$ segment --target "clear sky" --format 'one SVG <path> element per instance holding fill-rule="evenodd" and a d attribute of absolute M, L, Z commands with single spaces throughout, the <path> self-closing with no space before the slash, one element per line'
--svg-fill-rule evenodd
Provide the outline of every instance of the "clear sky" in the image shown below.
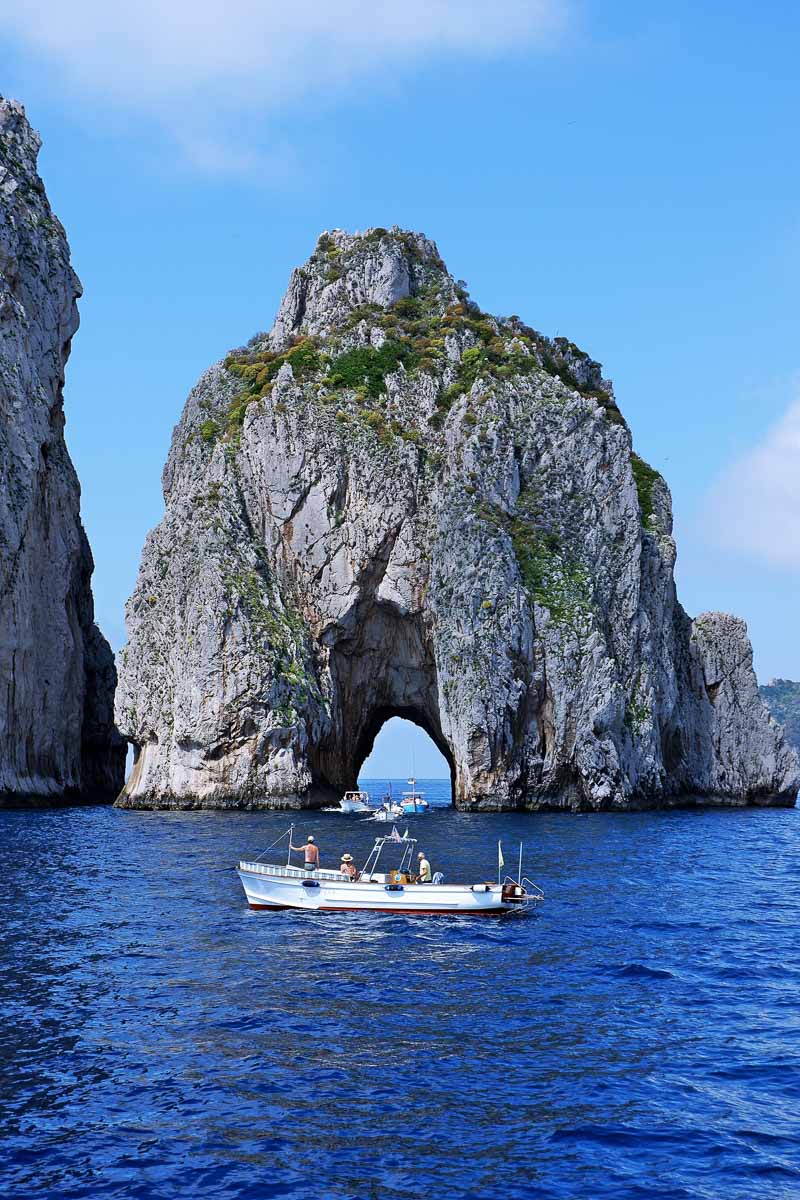
<path fill-rule="evenodd" d="M 800 288 L 798 7 L 791 3 L 600 3 L 593 0 L 408 0 L 402 4 L 198 0 L 110 7 L 105 0 L 29 0 L 0 13 L 0 91 L 23 101 L 44 142 L 40 165 L 53 206 L 66 226 L 85 294 L 66 381 L 67 437 L 83 488 L 83 515 L 96 560 L 94 587 L 98 620 L 116 648 L 124 641 L 123 607 L 134 581 L 144 535 L 161 515 L 160 472 L 186 392 L 206 366 L 271 322 L 291 268 L 306 258 L 323 228 L 398 224 L 427 233 L 484 309 L 520 316 L 546 333 L 567 335 L 605 364 L 640 453 L 665 474 L 675 498 L 679 596 L 690 613 L 721 607 L 747 618 L 760 676 L 800 677 L 797 617 L 800 571 L 800 373 L 798 294 Z"/>
<path fill-rule="evenodd" d="M 407 778 L 414 772 L 419 779 L 450 778 L 447 761 L 426 733 L 410 721 L 397 717 L 388 720 L 379 732 L 371 753 L 362 765 L 359 773 L 360 779 Z"/>

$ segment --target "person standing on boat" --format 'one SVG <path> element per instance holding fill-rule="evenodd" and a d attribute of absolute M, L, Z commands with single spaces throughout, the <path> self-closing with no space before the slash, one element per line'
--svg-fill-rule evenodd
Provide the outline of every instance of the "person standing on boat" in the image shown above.
<path fill-rule="evenodd" d="M 304 845 L 296 847 L 290 843 L 290 850 L 304 853 L 304 863 L 306 871 L 312 871 L 318 869 L 320 865 L 320 853 L 315 841 L 313 834 L 309 834 Z"/>
<path fill-rule="evenodd" d="M 432 878 L 431 866 L 425 855 L 421 850 L 418 854 L 418 862 L 419 866 L 418 879 L 418 883 L 430 883 Z"/>

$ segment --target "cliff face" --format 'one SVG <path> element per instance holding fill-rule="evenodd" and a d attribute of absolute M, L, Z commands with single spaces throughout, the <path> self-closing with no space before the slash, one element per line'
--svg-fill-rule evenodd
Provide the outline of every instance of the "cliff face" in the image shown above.
<path fill-rule="evenodd" d="M 660 476 L 631 453 L 631 436 L 598 365 L 565 339 L 546 339 L 514 317 L 502 320 L 483 314 L 447 272 L 433 243 L 418 234 L 374 229 L 363 235 L 324 234 L 308 264 L 293 273 L 273 329 L 211 368 L 192 391 L 174 435 L 164 477 L 167 514 L 146 542 L 139 578 L 127 610 L 129 642 L 122 659 L 116 719 L 137 748 L 136 766 L 120 803 L 131 805 L 305 805 L 352 786 L 382 722 L 393 713 L 408 716 L 427 730 L 452 765 L 455 803 L 464 808 L 621 808 L 699 799 L 727 803 L 793 803 L 799 766 L 758 696 L 744 623 L 717 613 L 690 620 L 675 599 L 669 491 Z"/>
<path fill-rule="evenodd" d="M 35 166 L 40 143 L 18 104 L 0 100 L 0 494 L 0 804 L 31 798 L 113 798 L 124 781 L 124 745 L 113 726 L 114 662 L 110 649 L 94 623 L 90 579 L 94 565 L 79 516 L 79 485 L 64 442 L 62 396 L 65 363 L 78 322 L 76 302 L 81 286 L 71 267 L 64 230 L 51 211 Z"/>
<path fill-rule="evenodd" d="M 800 682 L 783 679 L 772 679 L 768 684 L 760 687 L 759 691 L 776 720 L 784 726 L 786 738 L 795 749 L 800 750 Z"/>

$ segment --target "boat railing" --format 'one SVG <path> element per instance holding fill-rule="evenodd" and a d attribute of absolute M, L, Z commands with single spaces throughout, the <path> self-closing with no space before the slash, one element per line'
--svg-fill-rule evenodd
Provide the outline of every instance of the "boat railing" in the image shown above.
<path fill-rule="evenodd" d="M 523 888 L 523 894 L 520 899 L 527 902 L 544 900 L 545 896 L 543 890 L 526 877 L 516 878 L 507 874 L 502 881 L 503 887 L 507 885 L 512 885 Z"/>
<path fill-rule="evenodd" d="M 349 877 L 342 872 L 334 870 L 318 869 L 312 872 L 299 868 L 269 864 L 253 861 L 243 861 L 239 863 L 240 868 L 252 873 L 269 875 L 275 877 L 298 879 L 310 878 L 326 880 L 347 881 Z"/>

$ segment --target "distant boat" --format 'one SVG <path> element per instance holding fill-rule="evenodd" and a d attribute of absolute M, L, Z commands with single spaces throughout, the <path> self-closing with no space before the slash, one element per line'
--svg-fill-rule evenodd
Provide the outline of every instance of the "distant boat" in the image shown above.
<path fill-rule="evenodd" d="M 254 909 L 298 909 L 316 911 L 372 911 L 381 912 L 476 915 L 507 912 L 544 899 L 542 891 L 521 875 L 517 880 L 509 878 L 497 883 L 481 881 L 470 884 L 446 884 L 437 872 L 437 883 L 419 883 L 412 870 L 417 839 L 401 836 L 395 827 L 390 836 L 377 837 L 362 870 L 354 879 L 337 870 L 309 870 L 257 861 L 239 861 L 237 869 L 249 906 Z M 396 851 L 394 867 L 381 866 L 380 861 L 386 848 Z M 292 828 L 287 832 L 291 846 Z"/>
<path fill-rule="evenodd" d="M 387 792 L 384 796 L 381 805 L 373 811 L 367 820 L 382 822 L 394 821 L 403 815 L 403 810 L 400 804 L 395 801 L 392 794 L 391 783 L 389 783 Z"/>
<path fill-rule="evenodd" d="M 380 822 L 387 822 L 394 821 L 402 816 L 402 809 L 397 805 L 388 806 L 383 804 L 370 816 L 365 819 Z"/>
<path fill-rule="evenodd" d="M 416 790 L 416 778 L 409 778 L 408 782 L 410 790 L 402 793 L 401 806 L 402 815 L 406 816 L 411 815 L 420 815 L 428 812 L 430 808 L 429 803 L 422 792 Z"/>
<path fill-rule="evenodd" d="M 372 807 L 370 801 L 370 796 L 367 792 L 353 790 L 355 791 L 347 791 L 337 807 L 325 811 L 330 811 L 344 813 L 367 813 L 372 811 Z"/>

